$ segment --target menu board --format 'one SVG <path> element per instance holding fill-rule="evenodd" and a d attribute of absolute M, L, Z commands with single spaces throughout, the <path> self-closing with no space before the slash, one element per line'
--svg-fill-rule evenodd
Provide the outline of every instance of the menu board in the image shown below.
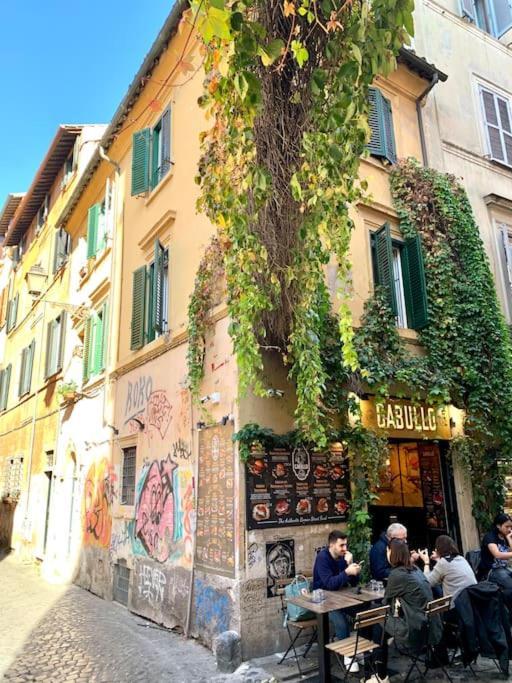
<path fill-rule="evenodd" d="M 235 568 L 234 519 L 234 452 L 232 438 L 232 425 L 224 425 L 200 430 L 199 435 L 198 497 L 196 532 L 196 566 L 204 570 L 221 575 L 233 577 Z"/>
<path fill-rule="evenodd" d="M 426 524 L 429 529 L 439 531 L 446 531 L 447 526 L 445 504 L 441 471 L 440 466 L 440 458 L 439 449 L 436 444 L 431 444 L 427 445 L 419 444 L 420 456 L 420 462 L 421 478 L 423 497 L 423 503 L 426 514 Z"/>
<path fill-rule="evenodd" d="M 321 452 L 307 450 L 303 445 L 293 448 L 277 448 L 269 451 L 253 448 L 250 458 L 246 465 L 246 485 L 247 529 L 258 529 L 305 524 L 316 524 L 330 522 L 344 522 L 347 518 L 350 495 L 348 457 L 341 444 L 334 444 L 329 450 Z"/>

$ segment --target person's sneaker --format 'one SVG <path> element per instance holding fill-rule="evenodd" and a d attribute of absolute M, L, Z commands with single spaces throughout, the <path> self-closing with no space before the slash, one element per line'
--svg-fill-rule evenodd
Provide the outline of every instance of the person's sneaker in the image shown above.
<path fill-rule="evenodd" d="M 351 657 L 346 657 L 345 655 L 344 660 L 344 665 L 348 672 L 351 673 L 358 673 L 359 671 L 359 664 L 354 660 L 353 662 Z"/>
<path fill-rule="evenodd" d="M 373 674 L 370 679 L 366 679 L 365 683 L 390 683 L 390 680 L 388 676 L 384 678 L 378 677 L 380 676 Z"/>

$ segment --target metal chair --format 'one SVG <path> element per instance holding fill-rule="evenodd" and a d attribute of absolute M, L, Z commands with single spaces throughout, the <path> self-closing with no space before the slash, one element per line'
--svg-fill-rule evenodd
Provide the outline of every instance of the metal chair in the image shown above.
<path fill-rule="evenodd" d="M 309 636 L 302 657 L 304 660 L 317 638 L 317 622 L 316 618 L 299 621 L 292 621 L 287 618 L 287 610 L 284 592 L 284 587 L 291 581 L 291 579 L 278 581 L 279 586 L 278 590 L 281 601 L 281 609 L 284 616 L 284 625 L 288 634 L 289 640 L 289 644 L 287 649 L 279 661 L 278 665 L 282 664 L 288 657 L 292 651 L 300 676 L 305 675 L 300 665 L 299 656 L 296 650 L 300 637 Z"/>
<path fill-rule="evenodd" d="M 341 640 L 336 641 L 327 645 L 326 648 L 334 652 L 340 664 L 342 669 L 345 668 L 345 676 L 343 680 L 346 681 L 351 674 L 350 669 L 357 656 L 361 655 L 367 660 L 372 674 L 377 674 L 373 661 L 373 656 L 375 651 L 383 646 L 385 635 L 385 622 L 391 608 L 387 605 L 357 613 L 354 618 L 353 627 L 355 634 Z M 380 624 L 382 631 L 381 643 L 377 643 L 361 636 L 361 630 Z M 351 660 L 348 666 L 344 667 L 342 659 L 348 656 Z M 356 674 L 358 678 L 360 674 Z"/>
<path fill-rule="evenodd" d="M 403 683 L 407 683 L 414 669 L 416 669 L 423 680 L 426 675 L 431 663 L 437 662 L 443 673 L 450 683 L 454 682 L 446 670 L 446 666 L 439 659 L 434 646 L 430 642 L 430 630 L 433 617 L 438 616 L 446 612 L 450 609 L 452 595 L 443 597 L 428 602 L 425 609 L 426 621 L 427 626 L 426 631 L 426 644 L 423 650 L 416 655 L 407 652 L 411 659 L 411 664 Z M 419 664 L 423 664 L 425 668 L 422 673 Z"/>

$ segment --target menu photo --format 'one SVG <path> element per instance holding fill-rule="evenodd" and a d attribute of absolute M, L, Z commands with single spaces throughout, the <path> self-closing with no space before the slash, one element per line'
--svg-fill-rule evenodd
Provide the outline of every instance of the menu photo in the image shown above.
<path fill-rule="evenodd" d="M 324 452 L 311 451 L 301 445 L 295 448 L 283 448 L 266 451 L 254 449 L 246 467 L 247 511 L 247 525 L 249 529 L 331 522 L 342 522 L 346 520 L 349 506 L 350 489 L 349 485 L 348 462 L 344 448 L 334 447 Z"/>

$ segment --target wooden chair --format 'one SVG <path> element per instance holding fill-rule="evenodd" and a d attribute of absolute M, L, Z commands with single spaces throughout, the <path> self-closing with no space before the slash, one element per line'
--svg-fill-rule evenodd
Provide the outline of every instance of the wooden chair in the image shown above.
<path fill-rule="evenodd" d="M 426 640 L 426 644 L 423 650 L 416 655 L 408 653 L 408 655 L 411 659 L 411 664 L 403 683 L 407 683 L 414 669 L 416 669 L 423 680 L 429 668 L 429 663 L 437 662 L 443 673 L 450 683 L 453 683 L 452 679 L 448 673 L 444 664 L 439 661 L 435 648 L 430 642 L 430 630 L 433 617 L 439 616 L 450 609 L 452 596 L 446 596 L 428 602 L 425 609 L 425 614 L 427 619 Z M 424 664 L 424 672 L 421 671 L 419 664 Z"/>
<path fill-rule="evenodd" d="M 343 680 L 346 681 L 350 675 L 350 669 L 357 656 L 361 656 L 368 661 L 372 674 L 377 674 L 373 661 L 374 651 L 382 647 L 385 635 L 385 622 L 389 613 L 390 607 L 386 605 L 357 613 L 353 622 L 354 635 L 348 637 L 326 645 L 326 648 L 334 652 L 343 670 L 345 667 L 345 676 Z M 380 624 L 382 631 L 381 643 L 377 643 L 361 636 L 361 630 Z M 346 657 L 351 659 L 349 666 L 344 667 L 342 659 Z M 356 674 L 358 678 L 360 674 Z"/>
<path fill-rule="evenodd" d="M 293 651 L 293 659 L 295 659 L 300 676 L 303 676 L 305 672 L 301 669 L 300 662 L 300 656 L 297 654 L 296 647 L 303 643 L 298 642 L 302 638 L 308 637 L 305 649 L 301 656 L 304 660 L 317 638 L 317 622 L 316 618 L 299 621 L 292 621 L 287 618 L 287 610 L 284 591 L 285 586 L 291 583 L 292 579 L 284 579 L 277 582 L 278 587 L 277 591 L 281 600 L 281 608 L 284 618 L 284 626 L 288 634 L 289 640 L 289 644 L 287 649 L 279 661 L 278 665 L 283 663 Z"/>

